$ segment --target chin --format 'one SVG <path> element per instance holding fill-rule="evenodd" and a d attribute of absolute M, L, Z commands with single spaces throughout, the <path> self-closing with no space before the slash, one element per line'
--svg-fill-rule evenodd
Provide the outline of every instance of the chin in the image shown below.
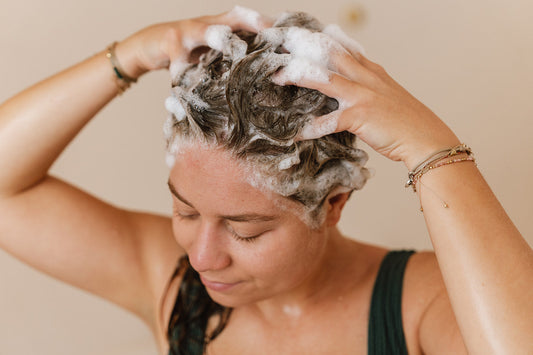
<path fill-rule="evenodd" d="M 206 288 L 207 292 L 212 300 L 217 303 L 225 307 L 236 308 L 248 305 L 262 300 L 267 297 L 262 298 L 254 297 L 249 294 L 225 294 L 210 290 Z"/>
<path fill-rule="evenodd" d="M 231 296 L 225 295 L 221 295 L 215 292 L 212 292 L 208 290 L 208 293 L 211 299 L 218 304 L 224 306 L 224 307 L 235 308 L 240 307 L 244 305 L 248 304 L 251 302 L 243 300 L 242 297 Z"/>

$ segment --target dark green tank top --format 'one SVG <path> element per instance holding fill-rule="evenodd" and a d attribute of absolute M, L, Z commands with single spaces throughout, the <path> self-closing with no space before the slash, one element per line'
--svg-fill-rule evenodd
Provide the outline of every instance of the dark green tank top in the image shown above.
<path fill-rule="evenodd" d="M 374 285 L 370 309 L 368 333 L 368 355 L 404 355 L 408 354 L 403 329 L 401 308 L 402 300 L 403 279 L 406 265 L 409 258 L 415 251 L 392 251 L 387 254 L 382 262 Z"/>
<path fill-rule="evenodd" d="M 368 355 L 401 355 L 408 354 L 403 329 L 401 308 L 402 298 L 403 278 L 408 259 L 415 251 L 390 251 L 382 261 L 373 289 L 369 316 L 368 337 Z M 227 320 L 231 311 L 213 302 L 197 302 L 201 299 L 205 301 L 209 297 L 199 278 L 198 274 L 188 265 L 188 261 L 185 257 L 180 262 L 172 278 L 176 277 L 181 269 L 185 268 L 185 272 L 175 305 L 170 318 L 167 335 L 170 347 L 169 355 L 203 355 L 205 346 L 205 329 L 209 314 L 220 313 L 223 319 Z M 222 331 L 223 326 L 216 329 L 217 334 Z M 179 317 L 183 322 L 177 322 Z M 203 305 L 197 308 L 198 303 Z M 181 324 L 185 324 L 186 328 Z"/>

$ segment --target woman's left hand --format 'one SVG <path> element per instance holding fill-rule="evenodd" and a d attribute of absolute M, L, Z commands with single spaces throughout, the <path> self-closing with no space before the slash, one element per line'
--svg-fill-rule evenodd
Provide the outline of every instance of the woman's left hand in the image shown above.
<path fill-rule="evenodd" d="M 457 145 L 459 141 L 453 132 L 427 107 L 420 102 L 389 76 L 383 68 L 359 53 L 353 53 L 347 50 L 334 50 L 330 53 L 329 82 L 317 81 L 305 76 L 300 80 L 291 84 L 318 90 L 327 95 L 338 100 L 340 104 L 339 110 L 317 118 L 304 129 L 300 139 L 311 139 L 335 132 L 348 131 L 356 135 L 379 153 L 394 161 L 403 161 L 410 170 L 434 152 Z"/>
<path fill-rule="evenodd" d="M 129 77 L 137 78 L 141 75 L 149 71 L 168 68 L 171 62 L 178 60 L 185 62 L 195 60 L 193 51 L 201 47 L 207 46 L 205 35 L 209 26 L 216 25 L 224 25 L 230 27 L 233 31 L 242 30 L 257 32 L 272 25 L 271 19 L 252 10 L 237 6 L 230 11 L 216 15 L 211 15 L 177 21 L 155 24 L 144 28 L 118 43 L 116 51 L 122 65 Z"/>

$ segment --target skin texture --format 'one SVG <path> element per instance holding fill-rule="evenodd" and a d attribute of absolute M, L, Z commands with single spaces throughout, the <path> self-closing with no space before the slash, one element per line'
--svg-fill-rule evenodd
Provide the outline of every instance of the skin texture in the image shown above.
<path fill-rule="evenodd" d="M 166 105 L 170 113 L 164 126 L 169 161 L 173 161 L 173 153 L 187 141 L 197 145 L 202 139 L 234 152 L 235 156 L 248 160 L 257 174 L 258 184 L 269 186 L 272 191 L 301 202 L 310 211 L 317 210 L 309 219 L 315 221 L 322 201 L 336 187 L 350 190 L 362 188 L 370 173 L 363 167 L 367 159 L 367 153 L 356 148 L 356 136 L 348 132 L 340 132 L 316 139 L 293 142 L 307 123 L 315 117 L 337 110 L 339 105 L 337 101 L 316 90 L 294 86 L 281 86 L 273 83 L 270 76 L 283 66 L 289 54 L 283 52 L 294 47 L 293 30 L 324 42 L 327 36 L 319 31 L 323 27 L 317 20 L 306 14 L 298 13 L 277 20 L 272 27 L 258 34 L 240 31 L 234 34 L 223 32 L 227 42 L 225 46 L 217 45 L 218 50 L 207 50 L 195 65 L 181 64 L 182 71 L 171 72 L 172 89 Z M 210 37 L 219 26 L 209 27 L 206 36 Z M 279 37 L 285 40 L 283 46 Z"/>
<path fill-rule="evenodd" d="M 227 180 L 238 175 L 231 161 L 211 153 L 220 160 L 219 164 L 206 156 L 184 156 L 187 168 L 171 172 L 170 180 L 194 207 L 177 206 L 179 213 L 200 212 L 200 219 L 185 222 L 158 215 L 116 208 L 47 173 L 50 166 L 79 131 L 118 92 L 109 63 L 102 52 L 18 94 L 0 105 L 0 246 L 19 259 L 48 274 L 107 299 L 139 316 L 152 329 L 163 354 L 166 350 L 165 327 L 180 280 L 165 288 L 178 258 L 186 252 L 192 254 L 193 265 L 206 276 L 221 281 L 243 281 L 251 296 L 211 294 L 218 300 L 238 306 L 230 324 L 213 344 L 213 353 L 296 354 L 364 352 L 369 298 L 378 265 L 387 250 L 342 238 L 335 227 L 347 196 L 342 194 L 328 199 L 326 223 L 318 234 L 311 233 L 294 218 L 281 221 L 276 232 L 268 232 L 248 246 L 229 238 L 227 228 L 216 215 L 243 212 L 238 208 L 247 207 L 256 213 L 275 212 L 270 198 Z M 500 205 L 474 164 L 462 163 L 442 167 L 424 175 L 418 193 L 435 252 L 415 255 L 407 267 L 403 304 L 405 332 L 410 353 L 460 353 L 466 350 L 473 354 L 504 353 L 533 353 L 530 336 L 533 329 L 533 253 Z M 347 105 L 338 119 L 337 130 L 349 130 L 392 161 L 401 161 L 410 169 L 432 152 L 460 142 L 450 129 L 432 112 L 403 89 L 381 67 L 361 55 L 340 54 L 328 85 L 304 80 L 294 84 L 315 88 Z M 152 70 L 165 68 L 171 60 L 182 57 L 194 59 L 194 46 L 203 44 L 203 34 L 210 23 L 228 24 L 233 29 L 255 30 L 235 17 L 225 14 L 150 26 L 119 43 L 115 51 L 128 76 L 135 77 Z M 194 180 L 204 178 L 199 172 L 206 174 L 203 189 L 218 197 L 206 202 Z M 281 259 L 270 243 L 277 239 L 292 253 Z M 239 199 L 238 191 L 221 189 L 220 182 L 225 182 L 229 189 L 244 189 L 252 199 Z M 443 208 L 441 200 L 424 188 L 424 184 L 445 197 L 450 208 Z M 260 264 L 243 252 L 253 247 L 257 260 L 268 260 Z M 199 161 L 213 164 L 218 170 L 203 171 Z M 244 229 L 229 223 L 240 234 L 261 232 Z M 321 291 L 311 298 L 303 297 L 317 288 Z M 301 258 L 309 268 L 300 268 L 296 258 Z M 219 247 L 209 249 L 208 239 Z M 313 244 L 302 244 L 302 240 L 313 240 Z M 273 273 L 283 270 L 277 280 Z M 28 224 L 27 215 L 36 217 Z M 326 279 L 325 283 L 308 282 Z"/>
<path fill-rule="evenodd" d="M 325 228 L 311 230 L 299 217 L 296 203 L 277 195 L 261 192 L 246 182 L 244 172 L 227 153 L 219 150 L 204 150 L 200 149 L 180 155 L 170 177 L 178 194 L 193 206 L 188 205 L 178 198 L 173 199 L 175 212 L 173 222 L 177 242 L 183 247 L 189 256 L 192 267 L 208 280 L 231 283 L 243 282 L 227 295 L 207 290 L 214 300 L 224 305 L 233 307 L 283 296 L 290 291 L 302 297 L 315 293 L 321 282 L 317 282 L 317 275 L 329 246 L 330 231 Z M 236 221 L 220 216 L 239 216 L 251 213 L 272 217 L 269 221 Z M 259 236 L 247 241 L 236 238 L 233 233 L 246 237 Z"/>

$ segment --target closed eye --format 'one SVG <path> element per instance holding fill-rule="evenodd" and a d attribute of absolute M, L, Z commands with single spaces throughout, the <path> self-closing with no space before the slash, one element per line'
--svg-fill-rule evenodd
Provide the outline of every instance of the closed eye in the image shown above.
<path fill-rule="evenodd" d="M 244 237 L 237 234 L 236 232 L 232 231 L 231 230 L 231 234 L 233 238 L 239 241 L 247 242 L 252 243 L 250 242 L 255 242 L 260 237 L 262 233 L 254 236 Z"/>
<path fill-rule="evenodd" d="M 200 214 L 186 214 L 175 211 L 174 214 L 174 216 L 178 217 L 179 219 L 188 220 L 192 220 L 196 219 L 199 215 Z"/>

